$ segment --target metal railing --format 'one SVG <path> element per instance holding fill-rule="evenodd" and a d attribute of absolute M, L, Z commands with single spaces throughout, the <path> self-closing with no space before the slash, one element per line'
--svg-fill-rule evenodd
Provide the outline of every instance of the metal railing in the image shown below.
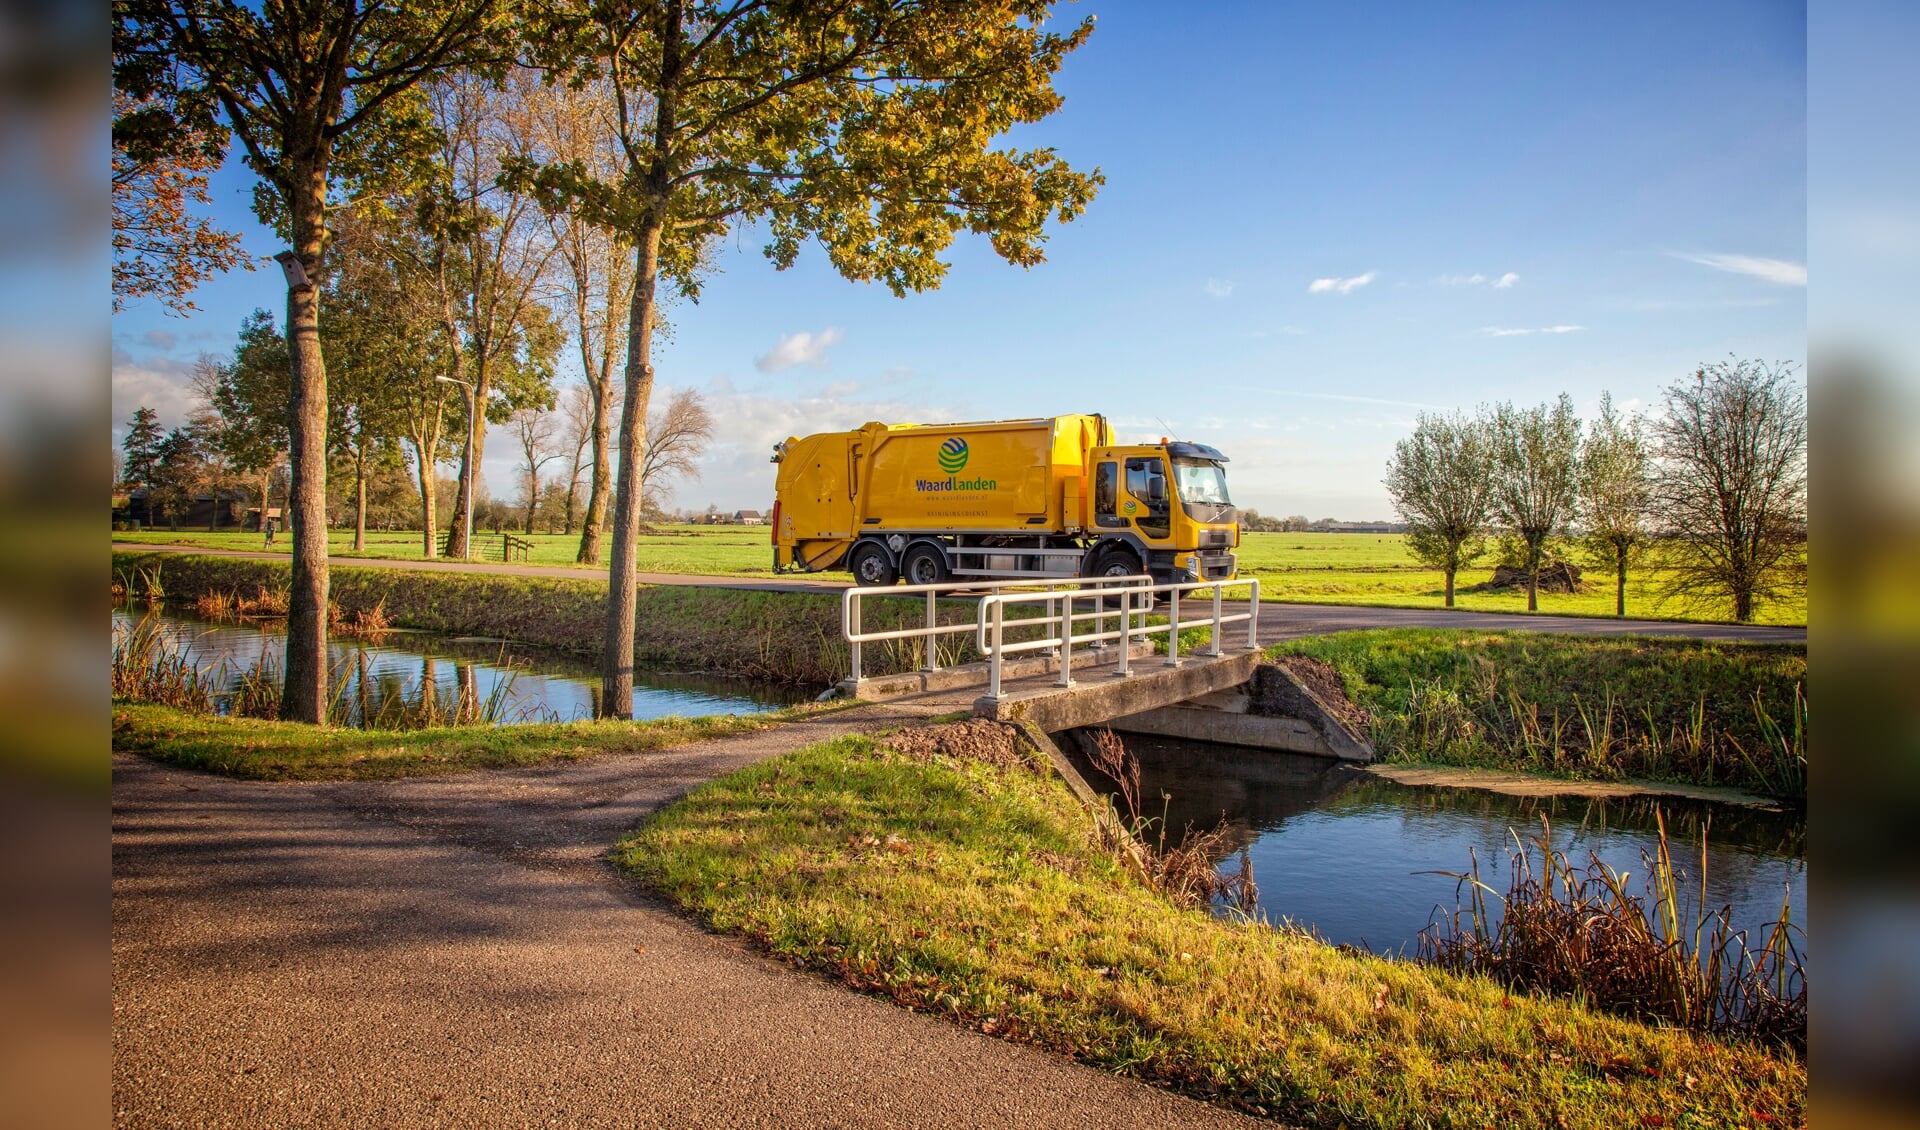
<path fill-rule="evenodd" d="M 988 698 L 1001 697 L 1003 659 L 1010 655 L 1043 649 L 1055 651 L 1059 658 L 1056 687 L 1072 687 L 1072 647 L 1076 644 L 1102 645 L 1116 639 L 1120 647 L 1114 674 L 1119 678 L 1132 675 L 1130 650 L 1135 639 L 1150 639 L 1164 630 L 1168 643 L 1165 667 L 1181 666 L 1179 631 L 1191 627 L 1210 626 L 1211 636 L 1206 652 L 1209 657 L 1222 656 L 1224 627 L 1229 624 L 1246 622 L 1248 649 L 1258 647 L 1259 582 L 1256 577 L 1233 581 L 1205 581 L 1129 586 L 1099 597 L 1060 591 L 1028 592 L 998 592 L 981 598 L 976 614 L 976 644 L 989 661 Z M 1183 616 L 1181 594 L 1204 589 L 1211 591 L 1209 614 L 1191 620 Z M 1249 587 L 1247 611 L 1235 613 L 1223 612 L 1222 588 Z M 1041 627 L 1051 634 L 1016 642 L 1005 641 L 1007 627 Z M 1167 625 L 1146 624 L 1155 596 L 1168 597 Z M 1046 602 L 1047 610 L 1038 616 L 1007 618 L 1006 607 Z M 1093 631 L 1077 631 L 1078 624 L 1093 621 Z M 1109 630 L 1106 623 L 1117 616 L 1119 627 Z M 1117 611 L 1107 606 L 1116 597 L 1121 603 Z M 1094 605 L 1088 611 L 1075 611 L 1080 604 Z"/>
<path fill-rule="evenodd" d="M 938 638 L 975 632 L 980 620 L 939 623 L 936 609 L 941 596 L 987 592 L 991 598 L 1017 589 L 1030 589 L 1050 583 L 1036 578 L 997 581 L 963 581 L 918 585 L 904 585 L 848 588 L 843 592 L 842 629 L 850 648 L 850 677 L 856 684 L 863 676 L 863 643 L 924 638 L 924 659 L 920 669 L 929 672 L 938 670 Z M 925 625 L 908 628 L 866 631 L 863 622 L 863 602 L 868 598 L 897 598 L 925 594 Z M 1035 599 L 1057 603 L 1071 596 L 1086 598 L 1086 593 L 1144 589 L 1152 580 L 1144 574 L 1115 577 L 1083 578 L 1053 582 L 1044 591 L 1034 594 Z"/>

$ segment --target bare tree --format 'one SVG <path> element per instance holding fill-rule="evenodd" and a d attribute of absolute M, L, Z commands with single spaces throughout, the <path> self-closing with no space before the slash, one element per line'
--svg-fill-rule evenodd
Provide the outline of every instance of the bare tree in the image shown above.
<path fill-rule="evenodd" d="M 540 473 L 545 464 L 562 457 L 563 452 L 552 450 L 555 435 L 553 415 L 538 405 L 530 405 L 516 412 L 510 420 L 521 451 L 526 497 L 524 528 L 526 532 L 532 532 L 541 492 Z"/>
<path fill-rule="evenodd" d="M 652 413 L 647 423 L 649 443 L 641 464 L 640 478 L 643 513 L 658 518 L 671 495 L 671 479 L 699 479 L 698 462 L 712 436 L 713 422 L 703 397 L 695 390 L 683 389 L 674 393 L 664 408 Z"/>
<path fill-rule="evenodd" d="M 1648 543 L 1648 516 L 1651 503 L 1650 455 L 1642 420 L 1636 415 L 1622 418 L 1614 408 L 1610 393 L 1602 393 L 1599 416 L 1594 422 L 1582 447 L 1579 514 L 1582 540 L 1592 561 L 1613 569 L 1616 579 L 1616 615 L 1624 618 L 1626 584 L 1629 566 L 1641 558 Z"/>
<path fill-rule="evenodd" d="M 1445 572 L 1445 607 L 1454 606 L 1456 573 L 1484 553 L 1484 535 L 1490 513 L 1492 481 L 1490 428 L 1486 422 L 1463 417 L 1421 413 L 1412 436 L 1397 442 L 1385 482 L 1397 514 L 1408 524 L 1407 547 L 1418 561 Z M 1284 528 L 1305 529 L 1305 518 L 1289 518 Z"/>
<path fill-rule="evenodd" d="M 1580 425 L 1569 398 L 1564 392 L 1555 403 L 1520 410 L 1505 402 L 1496 408 L 1493 419 L 1494 477 L 1492 495 L 1494 511 L 1515 556 L 1528 572 L 1528 611 L 1538 611 L 1538 577 L 1550 539 L 1564 534 L 1576 509 L 1580 484 Z"/>
<path fill-rule="evenodd" d="M 1654 493 L 1660 510 L 1668 565 L 1662 597 L 1729 603 L 1736 622 L 1751 622 L 1760 601 L 1774 599 L 1805 584 L 1807 412 L 1792 364 L 1731 360 L 1702 368 L 1665 391 L 1665 414 L 1653 424 L 1652 435 L 1658 457 Z"/>
<path fill-rule="evenodd" d="M 582 473 L 593 469 L 588 459 L 588 452 L 596 432 L 595 398 L 592 389 L 585 384 L 569 386 L 560 399 L 560 410 L 564 421 L 563 442 L 569 461 L 569 476 L 564 497 L 564 534 L 573 534 L 579 511 L 579 490 Z"/>

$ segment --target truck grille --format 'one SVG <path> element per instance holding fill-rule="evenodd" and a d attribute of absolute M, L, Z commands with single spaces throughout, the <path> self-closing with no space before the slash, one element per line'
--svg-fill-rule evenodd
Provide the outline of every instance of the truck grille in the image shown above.
<path fill-rule="evenodd" d="M 1216 555 L 1201 555 L 1199 559 L 1200 569 L 1201 580 L 1222 580 L 1233 576 L 1236 561 L 1232 554 L 1218 554 Z"/>
<path fill-rule="evenodd" d="M 1208 529 L 1199 531 L 1198 548 L 1223 548 L 1229 546 L 1232 540 L 1231 531 L 1223 530 Z"/>

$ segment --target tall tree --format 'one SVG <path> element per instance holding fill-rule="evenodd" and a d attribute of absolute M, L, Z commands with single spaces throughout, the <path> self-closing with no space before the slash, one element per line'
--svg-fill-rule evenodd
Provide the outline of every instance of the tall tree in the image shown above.
<path fill-rule="evenodd" d="M 1616 615 L 1624 618 L 1627 571 L 1643 555 L 1648 542 L 1647 521 L 1651 503 L 1650 456 L 1642 420 L 1637 416 L 1622 417 L 1614 407 L 1610 393 L 1602 392 L 1599 415 L 1589 430 L 1581 451 L 1579 516 L 1582 540 L 1592 561 L 1614 570 L 1616 581 Z"/>
<path fill-rule="evenodd" d="M 128 300 L 155 296 L 172 312 L 183 314 L 197 308 L 188 296 L 205 278 L 236 267 L 253 269 L 236 233 L 223 230 L 192 210 L 210 204 L 207 175 L 219 166 L 225 143 L 214 129 L 181 128 L 164 111 L 164 95 L 151 96 L 145 104 L 116 89 L 111 173 L 113 262 L 112 273 L 113 310 L 120 311 Z"/>
<path fill-rule="evenodd" d="M 267 310 L 256 310 L 243 321 L 232 359 L 219 365 L 208 398 L 219 422 L 210 439 L 227 463 L 238 475 L 256 477 L 261 519 L 264 524 L 271 497 L 274 473 L 285 461 L 289 447 L 288 410 L 290 362 L 286 339 Z"/>
<path fill-rule="evenodd" d="M 667 502 L 671 499 L 673 479 L 699 479 L 698 461 L 712 437 L 713 421 L 704 399 L 695 389 L 683 389 L 674 393 L 663 408 L 651 414 L 647 426 L 649 441 L 641 472 L 641 492 L 644 515 L 651 521 L 664 520 Z"/>
<path fill-rule="evenodd" d="M 499 85 L 479 75 L 451 74 L 427 91 L 432 119 L 442 140 L 436 158 L 444 256 L 446 335 L 460 341 L 462 378 L 471 384 L 479 419 L 462 448 L 456 508 L 465 511 L 483 460 L 488 423 L 501 424 L 524 405 L 548 402 L 554 358 L 563 339 L 543 300 L 555 244 L 532 195 L 500 181 L 503 162 L 523 157 L 532 146 L 533 117 L 517 85 Z M 454 525 L 448 556 L 466 556 L 464 524 Z"/>
<path fill-rule="evenodd" d="M 121 483 L 129 490 L 150 485 L 160 456 L 160 447 L 165 435 L 159 424 L 157 413 L 148 406 L 138 407 L 130 420 L 128 431 L 121 444 L 124 455 L 121 471 Z"/>
<path fill-rule="evenodd" d="M 157 508 L 173 529 L 177 530 L 180 516 L 189 509 L 202 483 L 204 468 L 199 448 L 191 431 L 183 426 L 171 430 L 158 444 L 152 478 L 148 488 L 148 513 Z"/>
<path fill-rule="evenodd" d="M 1662 596 L 1728 603 L 1737 622 L 1752 621 L 1759 603 L 1803 586 L 1807 512 L 1807 418 L 1805 397 L 1791 364 L 1732 360 L 1703 368 L 1665 390 L 1665 413 L 1652 424 L 1652 435 L 1658 458 L 1654 491 L 1665 536 L 1667 579 Z"/>
<path fill-rule="evenodd" d="M 354 207 L 337 213 L 333 269 L 326 290 L 326 315 L 323 321 L 331 356 L 330 434 L 335 453 L 353 471 L 354 551 L 364 551 L 370 478 L 399 463 L 399 438 L 404 434 L 408 388 L 420 380 L 419 363 L 434 356 L 422 343 L 432 338 L 431 327 L 421 323 L 419 304 L 406 294 L 401 276 L 386 252 L 382 228 L 387 217 L 376 208 Z"/>
<path fill-rule="evenodd" d="M 611 422 L 621 400 L 622 385 L 615 365 L 625 349 L 635 266 L 634 251 L 618 231 L 591 222 L 585 215 L 552 205 L 545 212 L 562 268 L 562 288 L 572 315 L 571 333 L 577 343 L 591 423 L 580 435 L 591 449 L 591 476 L 576 561 L 585 564 L 601 563 L 607 510 L 612 492 Z M 532 164 L 577 166 L 596 182 L 617 183 L 626 162 L 617 135 L 617 107 L 613 85 L 602 76 L 571 82 L 544 82 L 531 71 L 520 71 L 515 80 L 531 113 L 530 148 L 525 158 Z M 567 531 L 572 533 L 573 496 L 569 493 Z M 581 465 L 576 446 L 575 481 Z"/>
<path fill-rule="evenodd" d="M 1398 441 L 1384 481 L 1397 513 L 1408 526 L 1407 545 L 1416 560 L 1445 572 L 1445 607 L 1454 607 L 1457 572 L 1484 553 L 1486 529 L 1490 515 L 1493 480 L 1491 428 L 1481 419 L 1421 413 L 1412 436 Z M 1285 528 L 1305 529 L 1305 518 L 1289 518 Z"/>
<path fill-rule="evenodd" d="M 612 87 L 622 165 L 613 177 L 576 164 L 522 165 L 508 173 L 538 186 L 550 203 L 621 236 L 635 251 L 635 280 L 629 315 L 603 663 L 602 708 L 622 717 L 631 713 L 637 540 L 642 519 L 640 479 L 655 370 L 651 352 L 663 278 L 688 294 L 696 290 L 703 247 L 738 222 L 762 222 L 771 237 L 765 252 L 780 268 L 792 265 L 804 240 L 817 239 L 843 277 L 884 282 L 898 295 L 939 285 L 947 267 L 940 257 L 961 229 L 984 235 L 1001 258 L 1025 267 L 1040 263 L 1048 220 L 1070 221 L 1089 203 L 1101 178 L 1072 171 L 1051 149 L 992 148 L 1015 125 L 1042 120 L 1061 105 L 1051 79 L 1068 55 L 1093 32 L 1091 18 L 1062 35 L 1047 30 L 1052 0 L 952 3 L 941 0 L 850 0 L 829 6 L 768 0 L 599 0 L 556 5 L 540 42 L 556 62 L 591 59 Z"/>
<path fill-rule="evenodd" d="M 417 150 L 427 137 L 404 95 L 420 82 L 450 67 L 492 58 L 515 43 L 497 0 L 345 0 L 339 3 L 251 5 L 235 0 L 114 0 L 114 89 L 143 110 L 143 130 L 162 136 L 194 134 L 239 140 L 249 168 L 260 178 L 255 210 L 289 241 L 287 317 L 291 379 L 288 404 L 293 552 L 282 718 L 323 723 L 327 681 L 326 375 L 321 352 L 319 284 L 325 279 L 329 190 L 340 164 L 368 158 L 390 164 Z"/>
<path fill-rule="evenodd" d="M 1565 533 L 1578 503 L 1581 429 L 1570 398 L 1564 392 L 1555 403 L 1520 410 L 1505 402 L 1496 408 L 1492 424 L 1494 456 L 1493 508 L 1514 555 L 1528 571 L 1528 611 L 1538 610 L 1538 578 L 1549 540 Z"/>
<path fill-rule="evenodd" d="M 569 386 L 560 399 L 561 411 L 564 422 L 563 445 L 569 460 L 569 476 L 563 498 L 564 534 L 572 535 L 580 510 L 579 488 L 583 471 L 594 471 L 588 453 L 595 436 L 599 436 L 604 451 L 605 434 L 601 429 L 604 422 L 593 391 L 585 384 Z"/>

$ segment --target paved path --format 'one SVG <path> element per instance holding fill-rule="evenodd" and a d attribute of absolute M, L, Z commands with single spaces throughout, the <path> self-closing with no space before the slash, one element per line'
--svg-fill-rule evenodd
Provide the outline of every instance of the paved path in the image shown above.
<path fill-rule="evenodd" d="M 1645 634 L 1657 636 L 1759 642 L 1807 642 L 1806 627 L 1715 624 L 1516 613 L 1495 613 L 1455 610 L 1267 602 L 1261 608 L 1260 638 L 1263 644 L 1313 634 L 1377 627 L 1462 627 L 1489 630 L 1515 629 L 1604 635 Z M 330 561 L 338 565 L 577 579 L 604 579 L 604 570 L 492 562 L 334 557 Z M 803 591 L 839 593 L 851 583 L 791 577 L 748 578 L 687 574 L 639 573 L 639 583 L 651 585 L 683 585 L 762 591 Z M 114 542 L 115 551 L 201 554 L 265 560 L 287 560 L 289 554 Z"/>
<path fill-rule="evenodd" d="M 116 754 L 113 799 L 113 1101 L 117 1126 L 762 1126 L 1253 1126 L 1253 1121 L 863 996 L 779 964 L 738 941 L 707 933 L 614 874 L 601 858 L 614 841 L 647 813 L 710 777 L 839 733 L 900 723 L 924 707 L 867 707 L 696 746 L 538 768 L 381 783 L 267 784 L 229 780 Z"/>

